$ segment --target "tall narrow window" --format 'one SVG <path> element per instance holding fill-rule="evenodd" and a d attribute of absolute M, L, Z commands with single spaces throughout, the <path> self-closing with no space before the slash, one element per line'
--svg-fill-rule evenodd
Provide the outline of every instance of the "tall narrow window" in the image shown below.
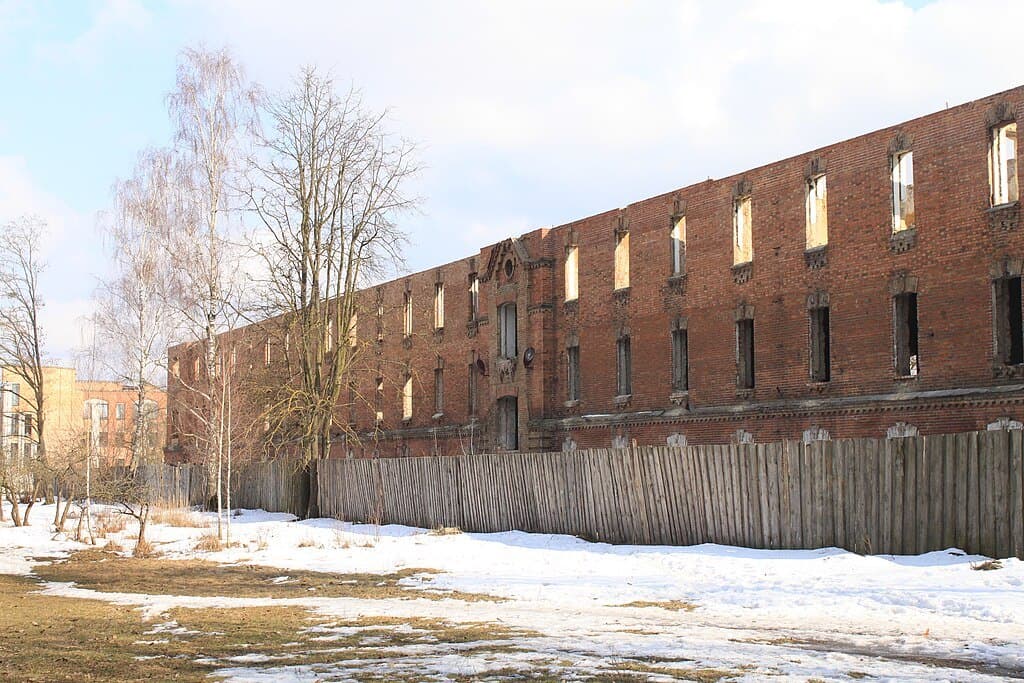
<path fill-rule="evenodd" d="M 1018 201 L 1017 152 L 1017 127 L 1015 122 L 996 127 L 991 130 L 989 169 L 991 192 L 991 201 L 994 206 Z"/>
<path fill-rule="evenodd" d="M 826 306 L 809 309 L 809 339 L 810 377 L 813 382 L 830 382 L 830 309 Z"/>
<path fill-rule="evenodd" d="M 357 420 L 358 391 L 357 384 L 354 380 L 348 381 L 348 403 L 349 413 L 348 420 L 350 425 L 354 425 Z"/>
<path fill-rule="evenodd" d="M 434 327 L 436 331 L 444 328 L 444 284 L 439 282 L 435 284 L 434 299 Z"/>
<path fill-rule="evenodd" d="M 908 151 L 893 155 L 891 176 L 892 184 L 893 216 L 893 232 L 915 228 L 914 192 L 913 165 L 913 153 Z"/>
<path fill-rule="evenodd" d="M 567 347 L 567 392 L 566 397 L 567 401 L 579 401 L 579 383 L 580 379 L 579 354 L 579 346 L 576 344 Z"/>
<path fill-rule="evenodd" d="M 905 292 L 894 296 L 894 328 L 895 350 L 895 367 L 897 375 L 903 377 L 912 377 L 917 376 L 919 371 L 918 322 L 918 307 L 917 294 L 913 292 Z"/>
<path fill-rule="evenodd" d="M 752 229 L 751 196 L 741 196 L 734 200 L 733 212 L 734 236 L 734 264 L 740 264 L 752 261 Z"/>
<path fill-rule="evenodd" d="M 688 334 L 686 328 L 672 329 L 671 337 L 672 347 L 672 391 L 680 393 L 688 391 L 689 387 L 688 380 Z"/>
<path fill-rule="evenodd" d="M 614 255 L 614 287 L 616 290 L 628 288 L 630 285 L 629 266 L 630 268 L 629 237 L 629 231 L 623 228 L 616 231 L 616 237 Z"/>
<path fill-rule="evenodd" d="M 754 320 L 750 318 L 737 320 L 736 325 L 737 355 L 737 384 L 739 389 L 753 389 L 755 385 L 754 327 Z"/>
<path fill-rule="evenodd" d="M 402 413 L 404 421 L 412 420 L 413 415 L 413 380 L 411 374 L 407 374 L 402 387 Z"/>
<path fill-rule="evenodd" d="M 994 291 L 994 317 L 996 344 L 996 354 L 999 362 L 1008 365 L 1024 364 L 1024 325 L 1022 325 L 1022 297 L 1021 276 L 1016 276 L 997 279 L 993 281 Z"/>
<path fill-rule="evenodd" d="M 670 242 L 671 272 L 672 276 L 679 276 L 683 274 L 685 270 L 685 251 L 686 229 L 686 221 L 685 216 L 678 216 L 673 219 L 670 234 Z"/>
<path fill-rule="evenodd" d="M 332 352 L 334 345 L 334 323 L 333 319 L 329 319 L 326 328 L 326 333 L 325 348 L 327 352 Z"/>
<path fill-rule="evenodd" d="M 631 373 L 631 343 L 629 335 L 623 335 L 617 340 L 616 385 L 616 392 L 618 396 L 627 396 L 632 394 Z"/>
<path fill-rule="evenodd" d="M 349 320 L 348 331 L 346 338 L 348 346 L 353 348 L 358 345 L 358 312 L 353 311 Z"/>
<path fill-rule="evenodd" d="M 826 175 L 819 175 L 808 180 L 806 190 L 805 206 L 806 214 L 806 249 L 813 249 L 827 245 L 828 241 L 827 206 L 827 196 Z"/>
<path fill-rule="evenodd" d="M 478 405 L 478 382 L 477 380 L 478 370 L 476 361 L 471 359 L 467 369 L 467 409 L 468 415 L 472 417 L 477 415 Z"/>
<path fill-rule="evenodd" d="M 500 445 L 507 450 L 518 450 L 518 400 L 515 396 L 510 396 L 499 399 L 498 404 L 498 432 Z"/>
<path fill-rule="evenodd" d="M 434 405 L 435 417 L 444 413 L 444 373 L 443 366 L 440 361 L 434 372 Z"/>
<path fill-rule="evenodd" d="M 470 321 L 476 321 L 479 317 L 479 279 L 477 273 L 472 273 L 469 277 L 469 317 Z"/>
<path fill-rule="evenodd" d="M 404 320 L 403 329 L 403 334 L 407 337 L 411 337 L 413 328 L 413 316 L 412 295 L 411 291 L 406 290 L 404 294 L 403 307 Z"/>
<path fill-rule="evenodd" d="M 517 337 L 517 312 L 515 303 L 506 303 L 499 307 L 498 312 L 499 355 L 505 358 L 516 358 L 518 354 Z"/>
<path fill-rule="evenodd" d="M 565 258 L 565 301 L 573 301 L 578 299 L 579 295 L 578 249 L 577 245 L 573 244 L 566 247 Z"/>
<path fill-rule="evenodd" d="M 378 343 L 382 343 L 384 339 L 384 331 L 385 327 L 384 320 L 384 306 L 383 291 L 378 288 L 377 293 L 376 326 L 377 336 Z"/>
<path fill-rule="evenodd" d="M 382 423 L 384 418 L 383 408 L 384 386 L 384 379 L 382 376 L 378 376 L 375 381 L 375 420 L 377 424 Z"/>
<path fill-rule="evenodd" d="M 271 365 L 272 355 L 271 339 L 267 338 L 264 344 L 264 363 L 265 367 L 269 367 Z M 234 369 L 237 359 L 233 348 L 231 358 L 231 368 Z"/>

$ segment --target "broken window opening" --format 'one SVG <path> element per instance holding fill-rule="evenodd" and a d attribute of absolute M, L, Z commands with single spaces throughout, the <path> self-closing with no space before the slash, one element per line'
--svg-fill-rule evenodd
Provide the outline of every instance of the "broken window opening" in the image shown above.
<path fill-rule="evenodd" d="M 616 233 L 616 238 L 614 254 L 614 289 L 618 290 L 630 287 L 629 262 L 629 232 L 626 230 L 621 230 Z"/>
<path fill-rule="evenodd" d="M 518 354 L 517 351 L 517 312 L 515 303 L 506 303 L 499 307 L 498 312 L 499 355 L 505 358 L 516 358 Z"/>
<path fill-rule="evenodd" d="M 358 343 L 358 312 L 352 312 L 349 322 L 347 337 L 347 343 L 350 348 L 356 347 Z"/>
<path fill-rule="evenodd" d="M 478 383 L 477 378 L 478 372 L 477 363 L 473 361 L 468 364 L 468 370 L 467 407 L 469 416 L 476 416 L 478 408 Z"/>
<path fill-rule="evenodd" d="M 573 345 L 566 348 L 567 356 L 567 392 L 566 397 L 568 401 L 579 401 L 579 375 L 580 371 L 579 364 L 579 345 Z"/>
<path fill-rule="evenodd" d="M 265 367 L 271 366 L 272 356 L 271 340 L 269 338 L 265 340 L 264 349 L 264 363 Z M 232 349 L 230 362 L 232 370 L 235 368 L 237 360 L 235 349 Z"/>
<path fill-rule="evenodd" d="M 812 249 L 825 246 L 828 242 L 827 201 L 826 175 L 819 175 L 808 180 L 807 184 L 805 201 L 806 215 L 806 249 Z"/>
<path fill-rule="evenodd" d="M 469 277 L 469 318 L 471 322 L 477 320 L 479 316 L 479 279 L 476 273 L 471 273 Z"/>
<path fill-rule="evenodd" d="M 407 421 L 412 419 L 413 415 L 413 380 L 411 374 L 407 374 L 402 389 L 402 398 L 403 420 Z"/>
<path fill-rule="evenodd" d="M 810 372 L 811 380 L 817 382 L 829 382 L 831 377 L 830 364 L 830 307 L 820 307 L 809 310 L 810 336 Z"/>
<path fill-rule="evenodd" d="M 996 334 L 996 352 L 998 360 L 1003 364 L 1016 365 L 1024 363 L 1024 324 L 1022 324 L 1022 297 L 1021 276 L 994 279 L 995 328 Z"/>
<path fill-rule="evenodd" d="M 406 291 L 404 294 L 403 307 L 404 305 L 404 323 L 403 332 L 406 337 L 411 337 L 413 330 L 413 316 L 412 295 L 411 291 Z"/>
<path fill-rule="evenodd" d="M 436 331 L 444 328 L 444 284 L 439 282 L 435 284 L 434 301 L 434 327 Z"/>
<path fill-rule="evenodd" d="M 894 296 L 894 326 L 895 348 L 895 363 L 897 375 L 901 377 L 916 377 L 919 372 L 919 348 L 918 309 L 917 294 L 913 292 L 905 292 Z"/>
<path fill-rule="evenodd" d="M 737 379 L 738 389 L 753 389 L 755 385 L 754 329 L 754 319 L 739 319 L 736 323 L 738 378 Z"/>
<path fill-rule="evenodd" d="M 686 229 L 686 221 L 685 216 L 679 216 L 673 221 L 670 233 L 671 276 L 679 276 L 683 274 L 685 270 L 685 251 Z"/>
<path fill-rule="evenodd" d="M 434 373 L 434 404 L 435 414 L 442 414 L 444 410 L 444 390 L 443 367 L 436 367 Z"/>
<path fill-rule="evenodd" d="M 375 419 L 377 424 L 382 423 L 384 418 L 383 408 L 384 388 L 384 378 L 380 376 L 376 377 L 375 406 Z"/>
<path fill-rule="evenodd" d="M 734 202 L 733 212 L 734 232 L 734 265 L 752 262 L 752 227 L 751 196 L 738 197 Z"/>
<path fill-rule="evenodd" d="M 623 335 L 617 340 L 616 375 L 617 379 L 616 390 L 617 396 L 627 396 L 632 394 L 631 375 L 631 341 L 629 335 Z"/>
<path fill-rule="evenodd" d="M 578 249 L 578 245 L 571 245 L 566 248 L 565 263 L 565 301 L 573 301 L 578 299 L 579 295 Z"/>
<path fill-rule="evenodd" d="M 685 392 L 689 390 L 688 381 L 688 335 L 686 329 L 674 329 L 671 334 L 672 348 L 672 388 L 673 392 Z"/>
<path fill-rule="evenodd" d="M 1018 187 L 1016 150 L 1017 142 L 1017 128 L 1016 123 L 1012 122 L 993 128 L 991 132 L 989 168 L 992 206 L 996 206 L 1018 201 Z"/>
<path fill-rule="evenodd" d="M 915 228 L 913 161 L 913 153 L 908 151 L 893 156 L 891 173 L 893 209 L 893 231 L 897 232 Z"/>

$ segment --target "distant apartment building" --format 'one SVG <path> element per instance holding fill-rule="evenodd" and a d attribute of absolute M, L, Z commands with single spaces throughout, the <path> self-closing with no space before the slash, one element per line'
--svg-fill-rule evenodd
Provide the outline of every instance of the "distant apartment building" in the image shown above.
<path fill-rule="evenodd" d="M 891 436 L 1019 427 L 1024 419 L 1024 236 L 1020 223 L 1017 128 L 1024 111 L 1024 88 L 1017 88 L 720 179 L 701 182 L 553 228 L 543 228 L 482 248 L 478 254 L 360 291 L 358 327 L 351 343 L 359 350 L 346 401 L 337 413 L 359 439 L 339 435 L 333 452 L 339 456 L 398 456 L 663 444 L 672 445 Z M 195 379 L 202 350 L 197 344 L 171 347 L 171 439 L 188 431 L 183 384 Z M 244 340 L 250 367 L 280 368 L 288 347 L 262 335 L 258 325 L 226 333 L 225 339 Z"/>
<path fill-rule="evenodd" d="M 87 449 L 100 461 L 110 464 L 125 464 L 130 459 L 134 420 L 137 410 L 137 393 L 134 387 L 113 381 L 78 380 L 74 368 L 46 367 L 43 371 L 45 440 L 51 450 Z M 27 458 L 36 453 L 39 441 L 38 422 L 32 394 L 25 380 L 13 368 L 3 368 L 0 390 L 0 452 Z M 144 436 L 147 449 L 159 456 L 163 447 L 166 430 L 166 392 L 158 387 L 147 387 L 147 399 L 141 409 L 145 425 Z"/>

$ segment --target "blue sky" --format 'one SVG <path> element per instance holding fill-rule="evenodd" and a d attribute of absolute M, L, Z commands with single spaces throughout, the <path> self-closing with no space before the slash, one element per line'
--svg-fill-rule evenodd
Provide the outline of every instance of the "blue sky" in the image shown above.
<path fill-rule="evenodd" d="M 725 175 L 1013 86 L 1023 81 L 1015 40 L 1001 40 L 987 23 L 996 16 L 999 26 L 1021 25 L 1024 3 L 946 0 L 915 2 L 868 0 L 797 2 L 758 0 L 730 3 L 685 1 L 607 2 L 600 0 L 553 2 L 337 2 L 237 0 L 99 0 L 52 2 L 0 1 L 0 222 L 31 211 L 51 223 L 46 321 L 53 358 L 67 360 L 96 281 L 107 266 L 95 216 L 109 205 L 111 183 L 129 173 L 139 149 L 168 141 L 164 95 L 172 87 L 177 50 L 188 44 L 229 45 L 254 79 L 270 89 L 281 88 L 302 64 L 315 64 L 360 87 L 371 107 L 391 109 L 391 129 L 418 141 L 424 170 L 415 189 L 425 198 L 422 214 L 409 218 L 408 268 L 417 270 L 473 253 L 484 244 L 542 226 L 559 224 L 707 178 Z"/>

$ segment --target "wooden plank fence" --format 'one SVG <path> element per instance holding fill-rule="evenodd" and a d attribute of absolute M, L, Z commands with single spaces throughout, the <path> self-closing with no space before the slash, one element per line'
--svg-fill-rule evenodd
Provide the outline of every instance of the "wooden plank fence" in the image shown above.
<path fill-rule="evenodd" d="M 491 532 L 508 530 L 568 534 L 611 543 L 687 545 L 711 542 L 758 548 L 810 548 L 838 546 L 862 553 L 911 554 L 954 547 L 985 555 L 1024 557 L 1024 451 L 1021 431 L 993 431 L 895 439 L 864 439 L 677 448 L 593 449 L 588 451 L 391 459 L 336 459 L 319 465 L 319 502 L 322 515 L 354 521 L 426 527 L 456 526 L 468 531 Z M 251 498 L 267 509 L 285 509 L 296 497 L 292 494 L 276 496 L 267 487 L 290 486 L 284 474 L 261 472 L 262 491 Z"/>

